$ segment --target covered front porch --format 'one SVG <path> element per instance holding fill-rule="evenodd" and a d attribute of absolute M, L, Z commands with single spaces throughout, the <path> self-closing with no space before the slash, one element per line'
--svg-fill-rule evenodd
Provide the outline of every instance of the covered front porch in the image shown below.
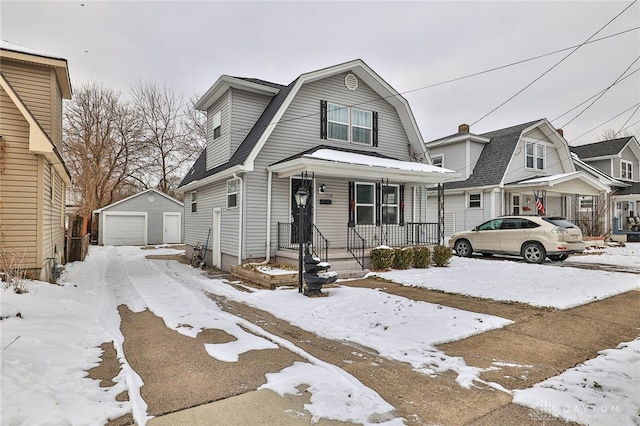
<path fill-rule="evenodd" d="M 379 246 L 402 247 L 417 245 L 434 245 L 442 242 L 443 229 L 440 223 L 426 223 L 426 186 L 440 183 L 458 176 L 454 172 L 422 163 L 395 160 L 374 154 L 325 148 L 302 154 L 270 166 L 268 171 L 274 174 L 273 189 L 288 187 L 288 220 L 278 220 L 275 224 L 277 231 L 276 260 L 296 259 L 299 241 L 309 245 L 320 258 L 334 263 L 338 261 L 350 261 L 353 267 L 361 270 L 368 267 L 369 249 Z M 306 205 L 302 206 L 302 215 L 294 196 L 302 186 L 309 195 Z M 301 217 L 304 226 L 300 230 Z"/>
<path fill-rule="evenodd" d="M 504 196 L 505 214 L 522 215 L 538 215 L 563 216 L 580 227 L 584 236 L 599 236 L 604 234 L 606 225 L 609 221 L 610 211 L 606 197 L 610 188 L 582 171 L 541 177 L 508 184 L 504 186 Z"/>

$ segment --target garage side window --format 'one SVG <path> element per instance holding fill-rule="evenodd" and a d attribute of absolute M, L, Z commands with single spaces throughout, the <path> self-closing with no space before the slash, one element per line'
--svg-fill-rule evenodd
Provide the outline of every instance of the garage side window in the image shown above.
<path fill-rule="evenodd" d="M 191 191 L 191 212 L 195 213 L 196 211 L 197 213 L 197 191 L 193 191 L 192 193 Z"/>

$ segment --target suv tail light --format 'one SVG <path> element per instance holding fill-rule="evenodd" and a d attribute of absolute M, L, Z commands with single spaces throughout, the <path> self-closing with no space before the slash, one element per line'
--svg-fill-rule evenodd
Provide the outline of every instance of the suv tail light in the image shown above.
<path fill-rule="evenodd" d="M 564 234 L 569 232 L 568 229 L 561 227 L 555 226 L 551 231 L 551 233 L 558 234 Z"/>

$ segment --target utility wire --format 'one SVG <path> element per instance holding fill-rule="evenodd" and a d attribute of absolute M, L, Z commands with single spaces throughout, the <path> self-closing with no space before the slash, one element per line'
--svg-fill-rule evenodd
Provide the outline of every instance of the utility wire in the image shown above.
<path fill-rule="evenodd" d="M 620 128 L 617 132 L 615 132 L 614 136 L 617 136 L 623 129 L 635 114 L 640 108 L 640 104 L 639 104 L 634 111 Z"/>
<path fill-rule="evenodd" d="M 602 93 L 608 89 L 603 89 L 603 90 L 597 93 L 576 106 L 551 120 L 550 121 L 550 122 L 554 122 L 573 111 Z M 615 83 L 613 85 L 617 84 L 630 77 L 634 74 L 640 71 L 640 67 L 619 80 Z"/>
<path fill-rule="evenodd" d="M 588 105 L 577 115 L 562 126 L 559 127 L 563 128 L 568 125 L 583 114 L 586 111 L 596 102 L 612 87 L 621 80 L 621 79 L 638 60 L 640 60 L 640 56 L 638 56 L 625 70 L 613 83 L 606 88 Z"/>
<path fill-rule="evenodd" d="M 619 13 L 602 27 L 582 43 L 572 50 L 572 51 L 546 71 L 512 96 L 502 103 L 487 113 L 471 124 L 473 126 L 509 102 L 554 69 L 568 58 L 579 49 L 621 15 L 633 5 L 638 1 L 634 0 L 633 2 L 626 7 Z"/>
<path fill-rule="evenodd" d="M 640 106 L 640 103 L 636 103 L 630 107 L 615 116 L 595 127 L 590 130 L 571 140 L 570 142 L 573 142 L 580 138 L 604 125 L 634 108 Z"/>

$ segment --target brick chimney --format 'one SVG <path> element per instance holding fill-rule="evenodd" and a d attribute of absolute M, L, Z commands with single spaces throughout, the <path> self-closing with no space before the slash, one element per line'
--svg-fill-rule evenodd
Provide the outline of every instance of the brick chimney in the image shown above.
<path fill-rule="evenodd" d="M 560 136 L 564 137 L 564 134 L 563 129 L 559 128 L 558 130 L 557 128 L 557 132 L 561 135 Z"/>
<path fill-rule="evenodd" d="M 460 124 L 458 128 L 458 133 L 469 133 L 470 129 L 470 126 L 467 124 Z"/>

